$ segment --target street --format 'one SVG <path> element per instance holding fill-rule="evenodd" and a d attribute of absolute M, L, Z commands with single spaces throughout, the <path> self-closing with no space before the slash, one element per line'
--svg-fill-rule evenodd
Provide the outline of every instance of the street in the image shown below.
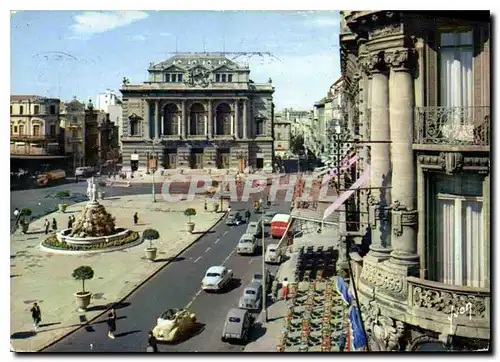
<path fill-rule="evenodd" d="M 155 327 L 158 316 L 168 308 L 182 308 L 192 301 L 190 310 L 196 314 L 199 322 L 204 326 L 199 333 L 176 345 L 159 345 L 159 352 L 240 352 L 245 346 L 223 343 L 220 339 L 225 316 L 229 309 L 237 306 L 239 298 L 245 285 L 250 282 L 253 274 L 261 271 L 261 253 L 254 256 L 240 256 L 234 252 L 240 237 L 244 232 L 247 224 L 231 227 L 222 222 L 209 233 L 204 236 L 193 246 L 125 300 L 117 310 L 117 324 L 116 339 L 112 340 L 107 337 L 107 327 L 104 316 L 87 327 L 82 328 L 54 345 L 44 350 L 44 352 L 144 352 L 147 345 L 147 333 Z M 233 270 L 235 281 L 230 289 L 219 294 L 210 294 L 200 291 L 201 281 L 206 270 L 213 265 L 223 265 Z M 289 212 L 290 204 L 280 201 L 270 209 L 277 212 Z M 266 330 L 259 328 L 258 321 L 250 336 L 251 341 L 261 336 Z M 232 210 L 251 208 L 251 201 L 246 203 L 232 203 Z M 260 219 L 260 214 L 253 214 L 251 221 Z M 268 267 L 274 275 L 277 267 Z"/>

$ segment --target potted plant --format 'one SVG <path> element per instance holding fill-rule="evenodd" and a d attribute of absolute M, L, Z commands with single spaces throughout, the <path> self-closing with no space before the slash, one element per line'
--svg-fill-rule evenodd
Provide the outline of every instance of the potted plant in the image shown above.
<path fill-rule="evenodd" d="M 78 311 L 84 312 L 89 304 L 90 304 L 91 294 L 90 292 L 85 291 L 85 280 L 89 280 L 94 277 L 94 273 L 93 269 L 89 266 L 80 266 L 73 271 L 72 277 L 76 280 L 82 280 L 82 291 L 77 292 L 75 295 L 77 299 Z"/>
<path fill-rule="evenodd" d="M 32 210 L 28 208 L 25 208 L 21 210 L 21 217 L 20 224 L 23 233 L 27 233 L 29 227 L 30 219 L 31 221 Z"/>
<path fill-rule="evenodd" d="M 58 204 L 58 207 L 59 211 L 64 212 L 62 213 L 66 212 L 66 210 L 68 206 L 69 205 L 65 203 L 63 204 Z"/>
<path fill-rule="evenodd" d="M 195 225 L 195 223 L 191 221 L 191 217 L 196 215 L 196 210 L 193 208 L 189 208 L 185 210 L 184 215 L 188 217 L 189 219 L 189 221 L 185 224 L 187 232 L 192 233 L 194 229 Z"/>
<path fill-rule="evenodd" d="M 153 247 L 152 242 L 153 240 L 157 240 L 160 236 L 158 231 L 154 229 L 147 229 L 143 231 L 143 238 L 149 241 L 149 247 L 145 249 L 146 253 L 146 256 L 148 260 L 153 261 L 155 260 L 157 252 L 157 248 Z"/>

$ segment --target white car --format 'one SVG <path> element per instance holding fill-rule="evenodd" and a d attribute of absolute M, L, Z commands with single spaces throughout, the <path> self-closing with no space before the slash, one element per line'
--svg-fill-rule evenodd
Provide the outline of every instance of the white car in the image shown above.
<path fill-rule="evenodd" d="M 223 266 L 211 266 L 207 271 L 202 281 L 202 289 L 206 291 L 219 291 L 230 284 L 233 279 L 233 271 Z"/>
<path fill-rule="evenodd" d="M 282 260 L 282 256 L 280 251 L 277 248 L 278 245 L 274 244 L 269 244 L 267 247 L 265 254 L 265 262 L 268 263 L 273 263 L 280 264 Z"/>
<path fill-rule="evenodd" d="M 237 246 L 237 253 L 240 254 L 254 254 L 257 248 L 257 244 L 255 236 L 252 234 L 243 234 L 239 241 L 238 245 Z"/>

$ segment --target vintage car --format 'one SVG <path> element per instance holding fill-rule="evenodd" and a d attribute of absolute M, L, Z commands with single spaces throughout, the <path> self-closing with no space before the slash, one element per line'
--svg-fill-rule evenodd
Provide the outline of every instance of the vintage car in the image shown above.
<path fill-rule="evenodd" d="M 238 243 L 237 248 L 237 253 L 240 254 L 253 254 L 256 252 L 257 248 L 257 242 L 255 236 L 252 234 L 243 234 Z"/>
<path fill-rule="evenodd" d="M 157 323 L 152 332 L 155 338 L 159 341 L 168 342 L 172 343 L 180 339 L 180 337 L 184 336 L 193 331 L 196 325 L 196 315 L 184 309 L 168 309 L 158 317 Z"/>
<path fill-rule="evenodd" d="M 226 225 L 239 225 L 243 223 L 244 222 L 243 217 L 238 211 L 231 211 L 228 215 L 226 221 Z"/>
<path fill-rule="evenodd" d="M 244 288 L 243 293 L 239 301 L 239 308 L 243 309 L 254 310 L 259 310 L 261 306 L 262 300 L 262 285 L 258 282 L 253 281 Z"/>
<path fill-rule="evenodd" d="M 262 230 L 261 224 L 258 222 L 253 221 L 248 224 L 245 234 L 252 234 L 257 237 L 261 236 Z"/>
<path fill-rule="evenodd" d="M 202 281 L 202 289 L 206 291 L 219 291 L 230 284 L 233 279 L 233 271 L 223 266 L 211 266 L 207 271 Z"/>
<path fill-rule="evenodd" d="M 274 282 L 274 277 L 267 268 L 265 272 L 266 274 L 266 281 L 265 279 L 266 287 L 266 293 L 270 293 L 272 284 L 273 280 Z M 252 277 L 252 283 L 257 283 L 261 284 L 262 282 L 262 273 L 254 273 Z"/>
<path fill-rule="evenodd" d="M 272 211 L 268 211 L 263 215 L 264 221 L 264 225 L 270 225 L 273 218 L 277 213 Z"/>
<path fill-rule="evenodd" d="M 232 340 L 236 340 L 240 341 L 247 342 L 249 338 L 249 334 L 253 323 L 253 319 L 249 311 L 245 309 L 235 308 L 231 308 L 226 317 L 221 338 L 222 341 L 225 342 Z"/>
<path fill-rule="evenodd" d="M 269 244 L 266 249 L 265 256 L 265 262 L 271 264 L 273 263 L 280 264 L 282 260 L 282 255 L 280 251 L 277 247 L 279 245 L 275 244 Z"/>

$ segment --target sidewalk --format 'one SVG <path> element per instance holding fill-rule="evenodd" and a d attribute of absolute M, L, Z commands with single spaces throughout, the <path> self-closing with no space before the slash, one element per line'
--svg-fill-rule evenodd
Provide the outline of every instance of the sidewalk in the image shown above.
<path fill-rule="evenodd" d="M 224 214 L 204 212 L 203 207 L 204 198 L 196 198 L 192 201 L 168 203 L 162 200 L 152 204 L 150 195 L 134 195 L 106 199 L 99 201 L 116 220 L 116 225 L 140 232 L 147 228 L 156 228 L 160 234 L 160 239 L 155 242 L 158 252 L 157 261 L 152 263 L 144 259 L 144 244 L 120 251 L 77 256 L 46 253 L 40 249 L 39 244 L 45 237 L 43 226 L 44 219 L 38 219 L 30 224 L 29 234 L 25 235 L 14 234 L 11 238 L 11 343 L 16 351 L 36 351 L 75 329 L 86 321 L 91 320 L 106 311 L 106 306 L 123 298 L 150 276 L 160 269 L 173 257 L 200 237 L 222 218 Z M 89 309 L 86 313 L 78 313 L 74 295 L 81 287 L 81 283 L 74 280 L 71 276 L 73 270 L 81 265 L 90 265 L 94 270 L 95 274 L 93 279 L 86 282 L 86 288 L 94 294 Z M 68 206 L 66 213 L 57 212 L 47 215 L 48 220 L 56 219 L 59 229 L 66 228 L 69 214 L 82 210 L 83 203 Z M 187 207 L 194 207 L 199 213 L 191 219 L 196 223 L 195 234 L 189 234 L 184 231 L 184 224 L 187 218 L 182 214 Z M 36 334 L 33 329 L 30 310 L 34 301 L 40 305 L 42 313 L 42 325 Z M 139 225 L 133 226 L 133 214 L 137 210 L 139 217 Z"/>

